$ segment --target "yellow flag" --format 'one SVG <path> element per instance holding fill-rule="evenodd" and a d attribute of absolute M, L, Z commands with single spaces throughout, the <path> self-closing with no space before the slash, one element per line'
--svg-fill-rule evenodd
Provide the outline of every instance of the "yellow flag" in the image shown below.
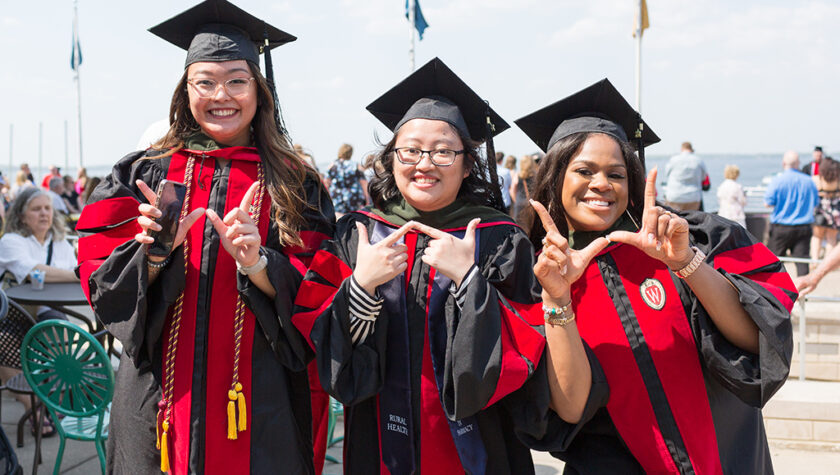
<path fill-rule="evenodd" d="M 645 0 L 641 0 L 641 33 L 642 35 L 645 29 L 649 28 L 649 19 Z M 638 29 L 639 21 L 639 13 L 637 10 L 634 20 L 633 37 L 636 37 L 636 33 Z"/>

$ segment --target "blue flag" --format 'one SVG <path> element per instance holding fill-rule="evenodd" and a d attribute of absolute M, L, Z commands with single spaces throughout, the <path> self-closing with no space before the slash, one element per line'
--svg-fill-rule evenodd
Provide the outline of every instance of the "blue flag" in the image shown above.
<path fill-rule="evenodd" d="M 417 30 L 419 35 L 419 39 L 422 40 L 425 29 L 429 26 L 424 17 L 422 13 L 420 5 L 419 0 L 415 0 L 415 14 L 414 25 Z M 406 0 L 405 7 L 406 12 L 405 15 L 408 20 L 409 16 L 409 0 Z"/>
<path fill-rule="evenodd" d="M 82 54 L 80 44 L 76 27 L 74 22 L 73 35 L 72 45 L 71 60 L 71 66 L 72 70 L 77 71 L 79 66 L 82 62 Z"/>

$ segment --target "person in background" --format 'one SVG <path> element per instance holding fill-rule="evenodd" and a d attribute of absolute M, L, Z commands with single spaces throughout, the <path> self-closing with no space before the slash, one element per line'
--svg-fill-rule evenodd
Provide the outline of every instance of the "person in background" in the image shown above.
<path fill-rule="evenodd" d="M 724 180 L 717 190 L 718 205 L 719 203 L 718 215 L 736 222 L 746 228 L 745 214 L 744 210 L 746 203 L 746 196 L 742 186 L 736 182 L 741 170 L 736 165 L 730 164 L 725 166 L 724 173 Z"/>
<path fill-rule="evenodd" d="M 785 256 L 789 250 L 792 257 L 808 258 L 814 218 L 814 210 L 819 204 L 818 190 L 812 179 L 799 170 L 799 156 L 795 151 L 789 150 L 782 157 L 783 172 L 773 177 L 765 193 L 764 201 L 767 206 L 773 208 L 770 219 L 768 247 L 776 256 Z M 806 263 L 796 263 L 798 277 L 807 274 L 810 266 Z"/>
<path fill-rule="evenodd" d="M 20 166 L 20 171 L 23 171 L 28 180 L 31 181 L 34 185 L 34 177 L 28 164 L 29 163 L 22 163 Z"/>
<path fill-rule="evenodd" d="M 513 178 L 514 172 L 516 168 L 517 158 L 513 155 L 508 155 L 505 159 L 504 164 L 504 168 L 508 169 L 510 172 L 512 180 Z"/>
<path fill-rule="evenodd" d="M 90 196 L 94 191 L 101 181 L 100 177 L 91 177 L 86 181 L 86 185 L 84 190 L 80 197 L 82 210 L 88 203 Z"/>
<path fill-rule="evenodd" d="M 57 165 L 50 165 L 48 174 L 44 176 L 41 183 L 41 187 L 45 189 L 49 189 L 49 185 L 50 181 L 54 178 L 61 178 L 60 169 Z"/>
<path fill-rule="evenodd" d="M 510 194 L 513 205 L 511 211 L 511 215 L 519 225 L 523 225 L 523 221 L 522 211 L 529 208 L 530 191 L 533 187 L 536 177 L 536 171 L 537 167 L 532 155 L 528 154 L 521 157 L 519 161 L 519 169 L 518 173 L 513 173 L 510 189 Z"/>
<path fill-rule="evenodd" d="M 294 144 L 294 150 L 304 163 L 308 165 L 318 172 L 320 173 L 314 158 L 311 153 L 305 150 L 301 144 Z"/>
<path fill-rule="evenodd" d="M 827 252 L 823 260 L 815 269 L 805 276 L 800 276 L 794 279 L 795 284 L 801 297 L 812 292 L 826 275 L 840 267 L 840 246 L 836 246 L 829 252 Z"/>
<path fill-rule="evenodd" d="M 369 201 L 368 190 L 368 184 L 361 167 L 357 162 L 351 159 L 353 152 L 353 147 L 346 143 L 341 145 L 338 151 L 338 157 L 328 170 L 325 177 L 326 184 L 335 209 L 336 219 L 347 213 L 361 208 Z"/>
<path fill-rule="evenodd" d="M 696 155 L 690 142 L 683 142 L 681 146 L 681 153 L 671 157 L 665 169 L 666 186 L 665 191 L 665 205 L 677 210 L 702 210 L 702 192 L 710 189 L 710 182 L 707 170 L 703 161 Z"/>
<path fill-rule="evenodd" d="M 64 185 L 64 180 L 61 176 L 51 178 L 48 183 L 48 189 L 47 193 L 53 198 L 53 209 L 57 212 L 59 212 L 66 217 L 70 212 L 70 208 L 64 197 L 62 196 L 65 190 Z"/>
<path fill-rule="evenodd" d="M 65 175 L 63 178 L 63 191 L 61 195 L 67 207 L 70 214 L 79 213 L 81 209 L 80 202 L 80 196 L 75 190 L 75 183 L 70 175 Z"/>
<path fill-rule="evenodd" d="M 19 170 L 16 174 L 14 182 L 10 188 L 9 195 L 9 199 L 14 200 L 25 188 L 35 187 L 35 184 L 29 179 L 25 170 Z"/>
<path fill-rule="evenodd" d="M 502 194 L 502 197 L 506 213 L 510 215 L 511 206 L 512 202 L 511 197 L 510 190 L 512 183 L 512 178 L 511 171 L 503 166 L 503 163 L 505 156 L 503 152 L 497 152 L 495 157 L 496 165 L 496 169 Z"/>
<path fill-rule="evenodd" d="M 829 157 L 821 158 L 819 169 L 819 174 L 811 176 L 817 185 L 820 201 L 814 211 L 815 217 L 810 247 L 810 257 L 815 260 L 820 259 L 823 239 L 825 243 L 825 255 L 829 254 L 837 244 L 838 230 L 840 226 L 840 163 Z M 812 268 L 817 266 L 812 263 Z"/>
<path fill-rule="evenodd" d="M 82 167 L 77 171 L 77 178 L 75 182 L 73 187 L 77 195 L 81 195 L 83 192 L 88 179 L 86 168 Z"/>
<path fill-rule="evenodd" d="M 815 147 L 812 153 L 812 161 L 801 167 L 802 172 L 810 176 L 816 176 L 820 174 L 821 161 L 824 157 L 824 154 L 822 146 L 815 146 Z"/>

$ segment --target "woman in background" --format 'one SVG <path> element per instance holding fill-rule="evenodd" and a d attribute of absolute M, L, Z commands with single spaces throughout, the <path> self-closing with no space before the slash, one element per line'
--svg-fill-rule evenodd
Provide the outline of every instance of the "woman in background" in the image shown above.
<path fill-rule="evenodd" d="M 821 258 L 822 242 L 825 241 L 825 255 L 830 254 L 833 248 L 837 245 L 838 229 L 840 229 L 840 162 L 836 161 L 829 157 L 825 157 L 820 162 L 820 174 L 813 177 L 818 189 L 820 200 L 819 204 L 815 210 L 815 218 L 810 250 L 811 258 L 816 260 Z M 817 264 L 812 264 L 811 269 L 815 268 Z"/>
<path fill-rule="evenodd" d="M 367 187 L 368 183 L 361 167 L 357 162 L 351 159 L 353 152 L 352 146 L 348 144 L 341 144 L 338 153 L 338 157 L 328 170 L 325 176 L 325 181 L 333 203 L 337 218 L 363 207 L 369 200 Z"/>
<path fill-rule="evenodd" d="M 536 163 L 531 155 L 524 155 L 520 158 L 519 165 L 519 172 L 513 174 L 510 193 L 513 203 L 511 215 L 519 225 L 523 225 L 523 210 L 530 208 L 529 201 L 536 177 Z"/>
<path fill-rule="evenodd" d="M 746 197 L 742 185 L 736 182 L 740 172 L 739 168 L 735 165 L 729 164 L 724 168 L 724 180 L 717 190 L 718 205 L 719 203 L 718 215 L 736 222 L 746 229 L 744 208 L 746 204 Z"/>

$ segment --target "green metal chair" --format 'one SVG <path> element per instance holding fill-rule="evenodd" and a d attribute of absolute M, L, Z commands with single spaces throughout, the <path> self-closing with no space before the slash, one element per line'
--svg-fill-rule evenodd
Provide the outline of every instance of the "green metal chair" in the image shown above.
<path fill-rule="evenodd" d="M 114 373 L 108 356 L 101 344 L 88 332 L 69 322 L 57 320 L 50 320 L 35 325 L 25 336 L 21 349 L 21 358 L 24 375 L 37 396 L 43 401 L 54 421 L 61 421 L 56 427 L 60 437 L 60 443 L 53 474 L 59 474 L 66 438 L 95 443 L 102 471 L 105 474 L 105 451 L 104 442 L 107 438 L 111 402 L 114 386 Z M 59 420 L 58 414 L 66 415 L 63 420 Z"/>
<path fill-rule="evenodd" d="M 327 448 L 331 447 L 339 442 L 343 441 L 344 437 L 334 437 L 335 426 L 336 426 L 338 416 L 343 415 L 343 405 L 332 397 L 330 397 L 328 420 L 328 434 Z M 324 459 L 333 463 L 342 463 L 334 457 L 327 454 Z"/>

